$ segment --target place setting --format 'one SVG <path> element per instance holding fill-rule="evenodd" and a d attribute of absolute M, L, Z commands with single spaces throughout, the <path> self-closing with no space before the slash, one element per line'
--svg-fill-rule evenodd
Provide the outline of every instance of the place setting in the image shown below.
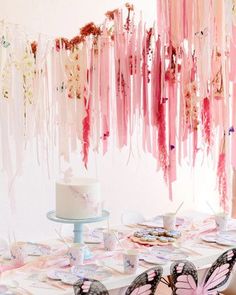
<path fill-rule="evenodd" d="M 231 247 L 235 246 L 236 244 L 236 230 L 231 230 L 228 226 L 232 223 L 228 213 L 222 212 L 217 213 L 207 201 L 207 204 L 211 210 L 213 214 L 213 218 L 215 222 L 215 232 L 209 234 L 201 235 L 201 240 L 205 242 L 210 244 L 212 243 L 220 246 Z"/>

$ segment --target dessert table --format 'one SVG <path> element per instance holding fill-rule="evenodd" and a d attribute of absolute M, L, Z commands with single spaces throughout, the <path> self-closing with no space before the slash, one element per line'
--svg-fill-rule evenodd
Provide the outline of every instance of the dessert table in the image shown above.
<path fill-rule="evenodd" d="M 53 240 L 42 242 L 51 247 L 51 253 L 47 255 L 35 256 L 29 256 L 27 262 L 24 266 L 11 270 L 2 271 L 0 284 L 6 285 L 14 293 L 9 294 L 58 295 L 74 295 L 72 286 L 61 281 L 50 279 L 48 274 L 57 270 L 68 271 L 69 267 L 68 257 L 66 255 L 67 249 L 65 244 L 58 240 Z M 152 247 L 148 247 L 130 242 L 129 235 L 137 228 L 128 226 L 117 227 L 117 231 L 123 234 L 120 240 L 124 248 L 134 248 L 139 251 L 141 258 L 154 253 L 158 258 L 161 254 L 157 251 L 161 253 L 168 253 L 166 260 L 162 265 L 163 269 L 163 276 L 168 276 L 170 273 L 170 266 L 172 262 L 178 258 L 182 259 L 186 258 L 193 262 L 199 270 L 208 268 L 220 254 L 235 245 L 228 246 L 215 243 L 207 243 L 200 238 L 200 235 L 213 234 L 215 229 L 213 224 L 210 219 L 209 224 L 203 223 L 198 226 L 191 226 L 191 230 L 186 230 L 180 242 L 175 245 Z M 123 273 L 122 249 L 118 247 L 115 251 L 104 251 L 102 243 L 98 244 L 87 244 L 94 257 L 84 263 L 86 267 L 97 267 L 98 271 L 93 272 L 101 276 L 101 281 L 106 287 L 112 295 L 122 294 L 124 290 L 133 280 L 140 273 L 154 266 L 154 264 L 149 263 L 144 259 L 140 259 L 139 266 L 136 274 L 128 275 Z M 168 255 L 172 254 L 176 251 L 176 254 L 168 259 Z M 3 256 L 0 262 L 3 263 Z M 98 234 L 101 231 L 97 230 Z"/>

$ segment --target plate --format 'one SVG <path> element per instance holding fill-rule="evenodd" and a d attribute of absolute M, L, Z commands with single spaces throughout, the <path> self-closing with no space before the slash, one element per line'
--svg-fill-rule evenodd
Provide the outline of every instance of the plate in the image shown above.
<path fill-rule="evenodd" d="M 157 247 L 153 247 L 150 252 L 153 255 L 158 258 L 174 261 L 178 260 L 182 260 L 188 258 L 189 254 L 184 250 L 172 248 L 164 248 L 162 249 Z"/>
<path fill-rule="evenodd" d="M 71 273 L 76 276 L 79 277 L 84 277 L 92 279 L 101 280 L 103 280 L 107 278 L 112 276 L 112 273 L 104 268 L 104 267 L 96 265 L 97 264 L 87 264 L 89 265 L 73 266 L 71 269 Z"/>
<path fill-rule="evenodd" d="M 226 232 L 222 232 L 219 236 L 221 238 L 227 239 L 235 243 L 236 243 L 236 232 L 234 231 L 224 231 Z"/>
<path fill-rule="evenodd" d="M 35 256 L 48 255 L 50 254 L 50 250 L 51 250 L 49 246 L 47 245 L 35 243 L 27 242 L 25 246 L 26 251 L 29 256 Z"/>
<path fill-rule="evenodd" d="M 164 258 L 163 259 L 152 256 L 145 256 L 140 259 L 146 262 L 146 263 L 158 265 L 162 265 L 166 264 L 168 260 Z"/>
<path fill-rule="evenodd" d="M 60 273 L 61 275 L 69 272 L 62 271 L 61 269 L 52 269 L 47 272 L 47 276 L 49 279 L 56 280 L 61 280 L 61 278 Z"/>
<path fill-rule="evenodd" d="M 206 235 L 201 237 L 202 240 L 209 243 L 216 243 L 223 246 L 232 246 L 236 245 L 236 232 L 234 231 L 226 231 L 217 235 L 213 234 Z"/>
<path fill-rule="evenodd" d="M 96 272 L 98 270 L 99 266 L 95 264 L 89 264 L 85 265 L 73 266 L 72 265 L 71 270 L 72 273 L 77 275 L 78 274 L 81 272 Z"/>
<path fill-rule="evenodd" d="M 64 284 L 70 285 L 74 285 L 78 280 L 78 277 L 75 275 L 71 273 L 66 272 L 68 273 L 63 273 L 59 274 L 59 276 L 61 280 Z"/>
<path fill-rule="evenodd" d="M 233 246 L 236 244 L 236 242 L 231 241 L 223 238 L 217 238 L 216 243 L 223 246 L 230 246 L 228 247 Z"/>
<path fill-rule="evenodd" d="M 209 235 L 202 236 L 201 239 L 206 242 L 211 243 L 215 243 L 217 239 L 217 236 L 214 234 L 207 234 Z"/>

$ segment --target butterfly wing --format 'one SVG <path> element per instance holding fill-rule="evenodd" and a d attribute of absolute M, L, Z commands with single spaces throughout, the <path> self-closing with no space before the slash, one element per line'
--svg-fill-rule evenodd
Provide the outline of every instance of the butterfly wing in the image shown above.
<path fill-rule="evenodd" d="M 161 267 L 154 267 L 140 274 L 131 284 L 128 288 L 125 293 L 125 295 L 145 295 L 154 294 L 157 287 L 161 279 L 162 273 L 163 271 Z"/>
<path fill-rule="evenodd" d="M 1 43 L 4 48 L 6 48 L 10 46 L 10 43 L 7 41 L 6 40 L 4 36 L 2 36 Z"/>
<path fill-rule="evenodd" d="M 218 291 L 216 290 L 224 285 L 225 285 L 229 278 L 236 261 L 236 249 L 230 249 L 223 253 L 213 264 L 207 273 L 205 279 L 203 283 L 203 288 L 205 292 L 208 292 L 208 294 L 214 294 L 214 291 Z"/>
<path fill-rule="evenodd" d="M 193 263 L 190 262 L 186 260 L 182 260 L 184 261 L 178 261 L 172 264 L 171 267 L 171 278 L 172 284 L 173 294 L 182 295 L 189 295 L 194 294 L 194 292 L 197 288 L 198 283 L 198 279 L 197 270 Z"/>
<path fill-rule="evenodd" d="M 100 282 L 96 280 L 84 278 L 80 278 L 75 284 L 73 287 L 74 289 L 74 294 L 77 295 L 109 295 L 109 294 L 105 286 Z"/>

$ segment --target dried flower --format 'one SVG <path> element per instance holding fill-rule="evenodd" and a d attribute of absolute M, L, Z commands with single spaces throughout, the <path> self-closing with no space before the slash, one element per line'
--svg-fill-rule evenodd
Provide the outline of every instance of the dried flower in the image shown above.
<path fill-rule="evenodd" d="M 134 6 L 128 3 L 126 3 L 125 6 L 128 10 L 128 15 L 126 19 L 126 22 L 124 26 L 124 29 L 128 31 L 130 30 L 130 12 L 134 10 Z"/>
<path fill-rule="evenodd" d="M 36 41 L 35 41 L 31 43 L 31 49 L 34 56 L 35 59 L 36 57 L 37 47 L 38 45 Z"/>
<path fill-rule="evenodd" d="M 118 12 L 118 9 L 114 9 L 116 10 L 108 11 L 106 12 L 105 16 L 110 20 L 114 20 L 115 16 L 115 14 L 119 13 Z"/>
<path fill-rule="evenodd" d="M 69 40 L 67 38 L 63 38 L 63 37 L 61 38 L 57 38 L 55 41 L 56 46 L 56 50 L 58 51 L 62 48 L 61 47 L 66 49 L 67 50 L 71 49 L 71 45 Z"/>
<path fill-rule="evenodd" d="M 73 47 L 83 42 L 84 41 L 84 37 L 79 35 L 77 36 L 76 36 L 70 40 L 70 44 L 72 48 Z"/>
<path fill-rule="evenodd" d="M 89 23 L 80 29 L 80 31 L 81 37 L 85 37 L 91 35 L 92 35 L 96 36 L 101 35 L 101 31 L 100 27 L 98 27 L 92 22 Z"/>
<path fill-rule="evenodd" d="M 129 3 L 126 3 L 125 6 L 129 11 L 133 11 L 134 9 L 134 5 Z"/>

